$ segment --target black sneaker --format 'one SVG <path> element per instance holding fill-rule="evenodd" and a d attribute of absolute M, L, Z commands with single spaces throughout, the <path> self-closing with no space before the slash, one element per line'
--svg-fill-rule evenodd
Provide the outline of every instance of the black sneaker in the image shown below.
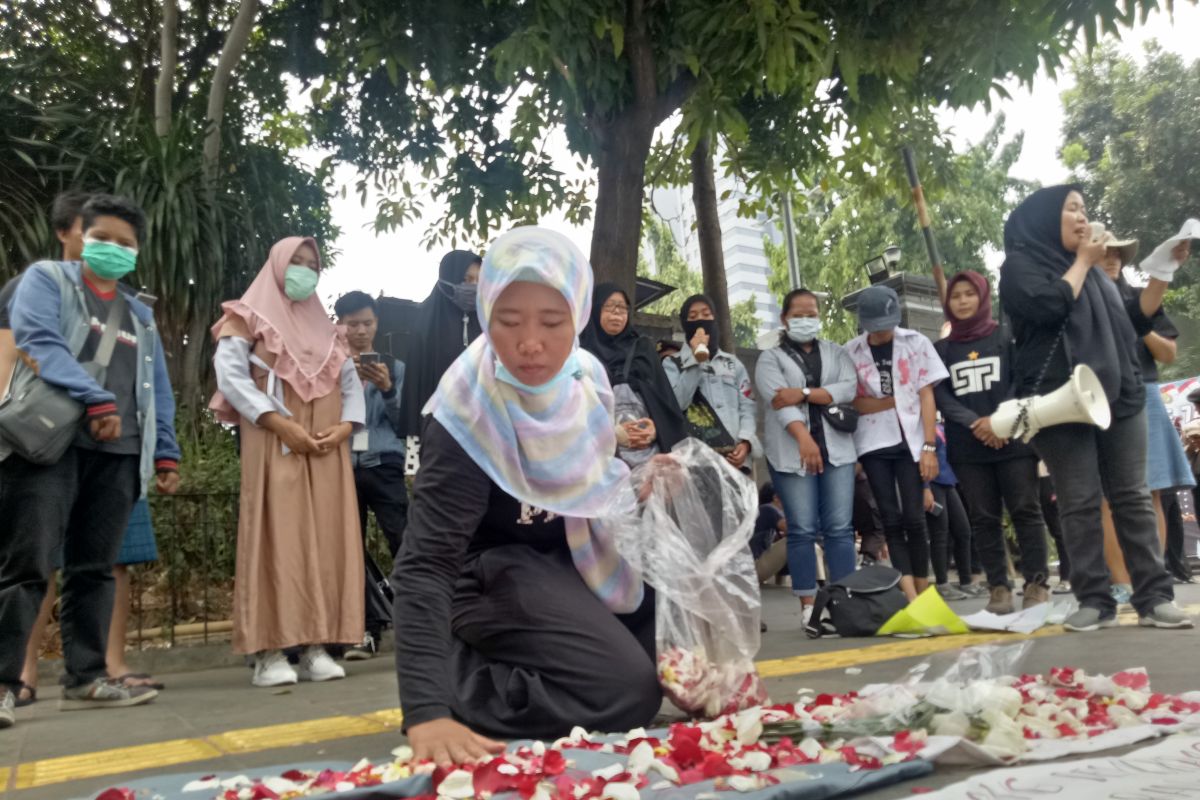
<path fill-rule="evenodd" d="M 59 711 L 130 707 L 150 702 L 157 696 L 158 690 L 143 686 L 127 686 L 118 681 L 102 678 L 98 678 L 90 683 L 64 688 L 59 704 Z"/>
<path fill-rule="evenodd" d="M 345 661 L 351 661 L 368 660 L 374 657 L 377 653 L 378 649 L 375 637 L 370 632 L 366 632 L 361 644 L 348 648 L 343 656 Z"/>
<path fill-rule="evenodd" d="M 12 727 L 15 723 L 15 697 L 12 691 L 6 688 L 0 694 L 0 729 Z"/>

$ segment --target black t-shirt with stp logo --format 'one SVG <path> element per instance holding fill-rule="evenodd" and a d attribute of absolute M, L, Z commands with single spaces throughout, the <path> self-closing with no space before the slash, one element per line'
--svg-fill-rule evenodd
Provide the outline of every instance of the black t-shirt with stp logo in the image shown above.
<path fill-rule="evenodd" d="M 951 341 L 945 338 L 934 344 L 949 373 L 949 377 L 934 387 L 938 408 L 944 418 L 947 443 L 947 456 L 950 463 L 988 463 L 1020 457 L 1033 457 L 1033 450 L 1019 441 L 1010 441 L 1009 445 L 999 450 L 989 448 L 976 438 L 969 426 L 978 418 L 991 416 L 1001 403 L 1013 396 L 1013 341 L 1007 327 L 1001 326 L 985 337 L 972 341 Z"/>
<path fill-rule="evenodd" d="M 77 446 L 108 453 L 127 455 L 139 454 L 141 450 L 140 431 L 137 415 L 137 336 L 126 300 L 124 313 L 105 378 L 105 388 L 114 394 L 118 413 L 121 419 L 121 437 L 111 442 L 98 442 L 90 435 L 86 421 L 76 440 Z M 94 359 L 117 290 L 104 296 L 85 282 L 84 294 L 90 319 L 90 331 L 77 360 L 86 364 Z"/>

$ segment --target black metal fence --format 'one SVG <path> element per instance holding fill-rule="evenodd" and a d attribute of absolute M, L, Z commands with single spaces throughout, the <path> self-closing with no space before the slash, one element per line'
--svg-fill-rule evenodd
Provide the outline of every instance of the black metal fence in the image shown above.
<path fill-rule="evenodd" d="M 190 493 L 171 496 L 153 495 L 149 500 L 159 554 L 157 562 L 131 568 L 131 614 L 129 626 L 131 642 L 140 647 L 147 641 L 164 642 L 174 645 L 181 636 L 207 643 L 211 636 L 228 633 L 231 616 L 233 578 L 235 569 L 238 513 L 238 493 Z"/>

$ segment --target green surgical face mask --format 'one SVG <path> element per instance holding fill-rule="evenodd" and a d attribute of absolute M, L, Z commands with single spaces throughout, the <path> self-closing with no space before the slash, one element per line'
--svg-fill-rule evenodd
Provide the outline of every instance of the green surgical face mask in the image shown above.
<path fill-rule="evenodd" d="M 95 274 L 104 280 L 117 280 L 130 273 L 135 269 L 138 251 L 115 243 L 90 240 L 86 240 L 82 252 L 82 259 Z"/>
<path fill-rule="evenodd" d="M 318 272 L 305 266 L 291 265 L 285 269 L 285 292 L 290 299 L 297 302 L 308 299 L 315 291 L 319 278 Z"/>

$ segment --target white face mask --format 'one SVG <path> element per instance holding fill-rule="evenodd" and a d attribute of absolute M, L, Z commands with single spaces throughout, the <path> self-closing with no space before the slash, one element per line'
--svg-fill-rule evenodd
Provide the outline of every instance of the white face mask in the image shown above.
<path fill-rule="evenodd" d="M 811 342 L 819 336 L 821 328 L 820 319 L 815 317 L 793 317 L 788 320 L 787 336 L 794 342 L 803 343 Z"/>

